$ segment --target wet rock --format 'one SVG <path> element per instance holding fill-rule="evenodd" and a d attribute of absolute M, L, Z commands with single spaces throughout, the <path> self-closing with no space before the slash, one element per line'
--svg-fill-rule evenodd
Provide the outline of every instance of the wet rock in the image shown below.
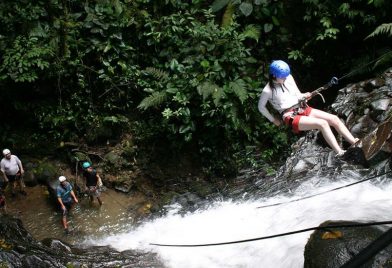
<path fill-rule="evenodd" d="M 370 116 L 366 114 L 363 115 L 363 116 L 359 118 L 351 128 L 351 132 L 354 133 L 352 134 L 358 137 L 362 137 L 366 135 L 368 133 L 373 130 L 377 127 L 377 123 L 373 120 L 372 120 Z M 347 124 L 349 128 L 350 125 L 351 124 Z"/>
<path fill-rule="evenodd" d="M 43 185 L 46 185 L 49 180 L 55 177 L 59 173 L 58 168 L 49 161 L 45 160 L 38 162 L 37 167 L 32 170 L 33 173 L 38 182 Z"/>
<path fill-rule="evenodd" d="M 374 101 L 370 104 L 372 108 L 372 109 L 382 111 L 386 111 L 388 108 L 390 103 L 390 99 L 389 98 L 387 99 L 383 98 L 385 99 L 382 99 Z"/>
<path fill-rule="evenodd" d="M 42 243 L 33 239 L 29 233 L 24 228 L 21 221 L 8 215 L 1 215 L 0 220 L 0 267 L 62 267 L 128 267 L 141 268 L 150 267 L 163 268 L 164 266 L 155 254 L 139 251 L 127 251 L 119 252 L 107 247 L 76 248 L 78 247 L 68 245 L 58 240 L 46 239 Z"/>
<path fill-rule="evenodd" d="M 67 253 L 71 253 L 71 247 L 62 242 L 58 240 L 52 239 L 47 239 L 43 241 L 43 244 L 47 245 L 50 248 L 56 252 L 60 254 Z"/>
<path fill-rule="evenodd" d="M 127 162 L 118 152 L 112 151 L 108 153 L 104 156 L 104 158 L 105 164 L 108 170 L 122 170 L 120 169 L 127 165 Z"/>
<path fill-rule="evenodd" d="M 26 186 L 30 187 L 34 187 L 34 186 L 38 185 L 38 180 L 37 180 L 35 175 L 34 172 L 30 171 L 32 170 L 25 167 L 25 173 L 23 177 L 23 180 Z"/>
<path fill-rule="evenodd" d="M 369 227 L 353 228 L 333 228 L 315 231 L 310 237 L 308 242 L 305 247 L 304 257 L 305 257 L 304 267 L 307 268 L 320 268 L 318 267 L 330 268 L 340 267 L 381 235 L 384 232 L 373 226 L 367 226 Z M 363 267 L 391 267 L 392 259 L 392 245 L 390 245 L 381 252 L 367 262 Z M 324 227 L 342 225 L 360 224 L 356 222 L 338 221 L 332 221 L 321 224 L 320 227 Z"/>
<path fill-rule="evenodd" d="M 27 160 L 28 161 L 23 161 L 23 165 L 25 173 L 23 177 L 23 180 L 26 186 L 33 187 L 37 185 L 38 183 L 38 181 L 34 173 L 34 169 L 38 166 L 33 161 Z"/>
<path fill-rule="evenodd" d="M 122 171 L 124 172 L 121 172 L 115 176 L 108 176 L 110 177 L 105 176 L 105 180 L 108 179 L 108 181 L 111 185 L 111 187 L 117 190 L 125 193 L 129 193 L 134 186 L 135 184 L 135 180 L 139 175 L 140 177 L 140 172 L 126 171 Z"/>

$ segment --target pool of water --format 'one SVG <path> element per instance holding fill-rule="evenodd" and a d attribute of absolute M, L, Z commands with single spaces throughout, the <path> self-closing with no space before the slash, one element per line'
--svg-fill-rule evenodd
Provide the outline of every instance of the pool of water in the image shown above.
<path fill-rule="evenodd" d="M 88 197 L 79 197 L 79 204 L 72 209 L 68 219 L 71 234 L 65 235 L 61 222 L 61 213 L 56 201 L 50 198 L 46 186 L 35 186 L 37 187 L 26 188 L 27 196 L 18 195 L 17 197 L 13 198 L 7 196 L 7 212 L 17 217 L 22 220 L 24 226 L 34 238 L 41 240 L 45 238 L 56 238 L 69 243 L 74 244 L 87 239 L 94 239 L 117 233 L 130 228 L 135 224 L 135 220 L 137 216 L 137 211 L 130 209 L 141 202 L 143 198 L 133 195 L 129 195 L 108 189 L 101 193 L 103 204 L 100 208 L 96 199 L 90 204 Z"/>

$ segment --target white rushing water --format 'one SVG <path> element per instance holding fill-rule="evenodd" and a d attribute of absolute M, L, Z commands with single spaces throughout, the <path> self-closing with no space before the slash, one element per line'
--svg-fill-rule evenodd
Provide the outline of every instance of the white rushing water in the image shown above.
<path fill-rule="evenodd" d="M 169 214 L 164 217 L 148 222 L 129 232 L 113 235 L 97 241 L 90 241 L 96 245 L 109 245 L 120 251 L 131 249 L 145 250 L 158 253 L 167 267 L 180 268 L 186 268 L 269 267 L 303 267 L 304 259 L 303 252 L 311 232 L 300 233 L 294 235 L 264 240 L 229 245 L 185 248 L 153 246 L 149 243 L 176 244 L 195 244 L 214 243 L 248 239 L 271 235 L 318 226 L 326 220 L 375 221 L 392 220 L 392 200 L 391 196 L 392 184 L 379 186 L 366 182 L 301 201 L 272 207 L 256 209 L 257 207 L 278 202 L 283 202 L 322 192 L 351 183 L 357 180 L 347 178 L 333 183 L 325 180 L 323 185 L 314 186 L 311 180 L 303 184 L 289 196 L 277 196 L 260 201 L 230 201 L 213 203 L 208 210 L 194 212 L 183 216 L 177 214 L 174 208 Z"/>

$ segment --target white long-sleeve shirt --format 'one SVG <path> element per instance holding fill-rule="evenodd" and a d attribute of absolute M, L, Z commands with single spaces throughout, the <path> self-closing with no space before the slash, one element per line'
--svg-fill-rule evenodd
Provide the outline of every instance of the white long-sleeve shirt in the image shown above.
<path fill-rule="evenodd" d="M 268 110 L 266 107 L 268 101 L 271 103 L 272 107 L 280 113 L 289 108 L 299 103 L 299 102 L 304 96 L 299 90 L 292 75 L 289 75 L 286 79 L 283 85 L 275 84 L 275 89 L 272 89 L 268 82 L 262 91 L 258 104 L 258 109 L 269 121 L 274 122 L 275 118 Z"/>

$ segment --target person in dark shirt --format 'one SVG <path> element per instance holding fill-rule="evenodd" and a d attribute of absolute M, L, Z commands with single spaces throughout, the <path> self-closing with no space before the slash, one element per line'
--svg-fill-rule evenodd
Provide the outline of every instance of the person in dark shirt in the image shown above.
<path fill-rule="evenodd" d="M 95 197 L 96 197 L 100 206 L 102 205 L 102 201 L 100 197 L 100 192 L 99 187 L 101 186 L 102 182 L 102 181 L 99 175 L 89 162 L 84 162 L 82 166 L 83 166 L 84 172 L 83 171 L 83 176 L 85 180 L 86 191 L 89 196 L 91 204 L 93 202 L 94 198 Z"/>

